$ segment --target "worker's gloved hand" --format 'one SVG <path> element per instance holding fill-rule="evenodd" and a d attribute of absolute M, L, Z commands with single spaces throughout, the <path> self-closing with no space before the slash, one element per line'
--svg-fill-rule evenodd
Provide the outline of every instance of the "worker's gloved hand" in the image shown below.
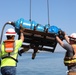
<path fill-rule="evenodd" d="M 61 30 L 57 33 L 59 34 L 59 37 L 62 41 L 64 39 L 65 33 L 65 32 Z"/>
<path fill-rule="evenodd" d="M 25 28 L 22 27 L 22 24 L 20 24 L 20 32 L 23 33 L 25 29 Z"/>
<path fill-rule="evenodd" d="M 20 29 L 20 33 L 23 33 L 24 30 L 22 29 Z"/>
<path fill-rule="evenodd" d="M 60 35 L 61 35 L 65 36 L 65 32 L 61 30 L 57 33 Z"/>

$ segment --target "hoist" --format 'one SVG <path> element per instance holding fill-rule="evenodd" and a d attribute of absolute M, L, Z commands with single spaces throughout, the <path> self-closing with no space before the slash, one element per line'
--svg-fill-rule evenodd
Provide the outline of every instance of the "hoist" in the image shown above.
<path fill-rule="evenodd" d="M 19 38 L 20 34 L 19 31 L 20 33 L 20 28 L 24 29 L 24 33 L 23 31 L 24 35 L 25 38 L 23 43 L 28 43 L 28 45 L 24 44 L 22 46 L 24 51 L 28 51 L 29 49 L 33 49 L 34 51 L 32 55 L 32 59 L 34 59 L 38 50 L 43 51 L 45 51 L 54 52 L 57 44 L 57 42 L 55 38 L 57 33 L 58 35 L 60 31 L 61 33 L 62 30 L 56 26 L 52 25 L 54 26 L 50 26 L 49 19 L 49 4 L 48 0 L 47 1 L 48 16 L 48 24 L 46 25 L 42 25 L 36 22 L 31 20 L 31 0 L 30 1 L 30 19 L 28 20 L 24 20 L 26 19 L 21 18 L 16 21 L 12 22 L 10 21 L 4 24 L 1 34 L 1 38 L 0 43 L 2 41 L 3 31 L 6 25 L 12 25 L 15 29 L 15 30 L 18 35 Z M 63 41 L 63 35 L 59 35 L 59 36 Z"/>

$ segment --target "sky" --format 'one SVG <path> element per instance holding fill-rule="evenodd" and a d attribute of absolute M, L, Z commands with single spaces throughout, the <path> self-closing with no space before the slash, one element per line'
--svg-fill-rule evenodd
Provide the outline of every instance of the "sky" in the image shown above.
<path fill-rule="evenodd" d="M 76 0 L 49 0 L 49 12 L 50 26 L 54 25 L 60 28 L 68 34 L 66 35 L 71 35 L 69 34 L 74 33 L 76 32 Z M 16 21 L 21 18 L 25 18 L 23 19 L 28 20 L 30 19 L 30 0 L 0 0 L 0 29 L 1 31 L 3 27 L 6 22 L 11 21 Z M 48 17 L 47 4 L 47 0 L 31 0 L 31 20 L 33 20 L 40 24 L 44 25 L 48 24 Z M 5 30 L 8 28 L 12 27 L 10 26 L 6 26 Z M 60 45 L 58 48 L 59 49 L 61 49 Z M 3 36 L 3 40 L 5 37 L 6 36 Z"/>

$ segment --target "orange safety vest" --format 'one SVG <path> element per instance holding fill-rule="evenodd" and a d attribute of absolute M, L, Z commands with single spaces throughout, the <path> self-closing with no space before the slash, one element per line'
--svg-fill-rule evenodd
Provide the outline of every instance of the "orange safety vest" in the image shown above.
<path fill-rule="evenodd" d="M 5 52 L 10 53 L 14 51 L 14 47 L 15 41 L 13 40 L 8 40 L 4 41 Z"/>

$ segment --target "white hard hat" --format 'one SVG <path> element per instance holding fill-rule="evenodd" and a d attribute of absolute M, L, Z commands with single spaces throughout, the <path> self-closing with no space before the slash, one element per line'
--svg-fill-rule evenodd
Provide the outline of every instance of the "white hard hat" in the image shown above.
<path fill-rule="evenodd" d="M 6 35 L 16 35 L 16 33 L 14 29 L 13 28 L 9 28 L 6 32 L 5 36 Z"/>
<path fill-rule="evenodd" d="M 76 33 L 73 33 L 69 36 L 72 38 L 76 38 Z"/>

